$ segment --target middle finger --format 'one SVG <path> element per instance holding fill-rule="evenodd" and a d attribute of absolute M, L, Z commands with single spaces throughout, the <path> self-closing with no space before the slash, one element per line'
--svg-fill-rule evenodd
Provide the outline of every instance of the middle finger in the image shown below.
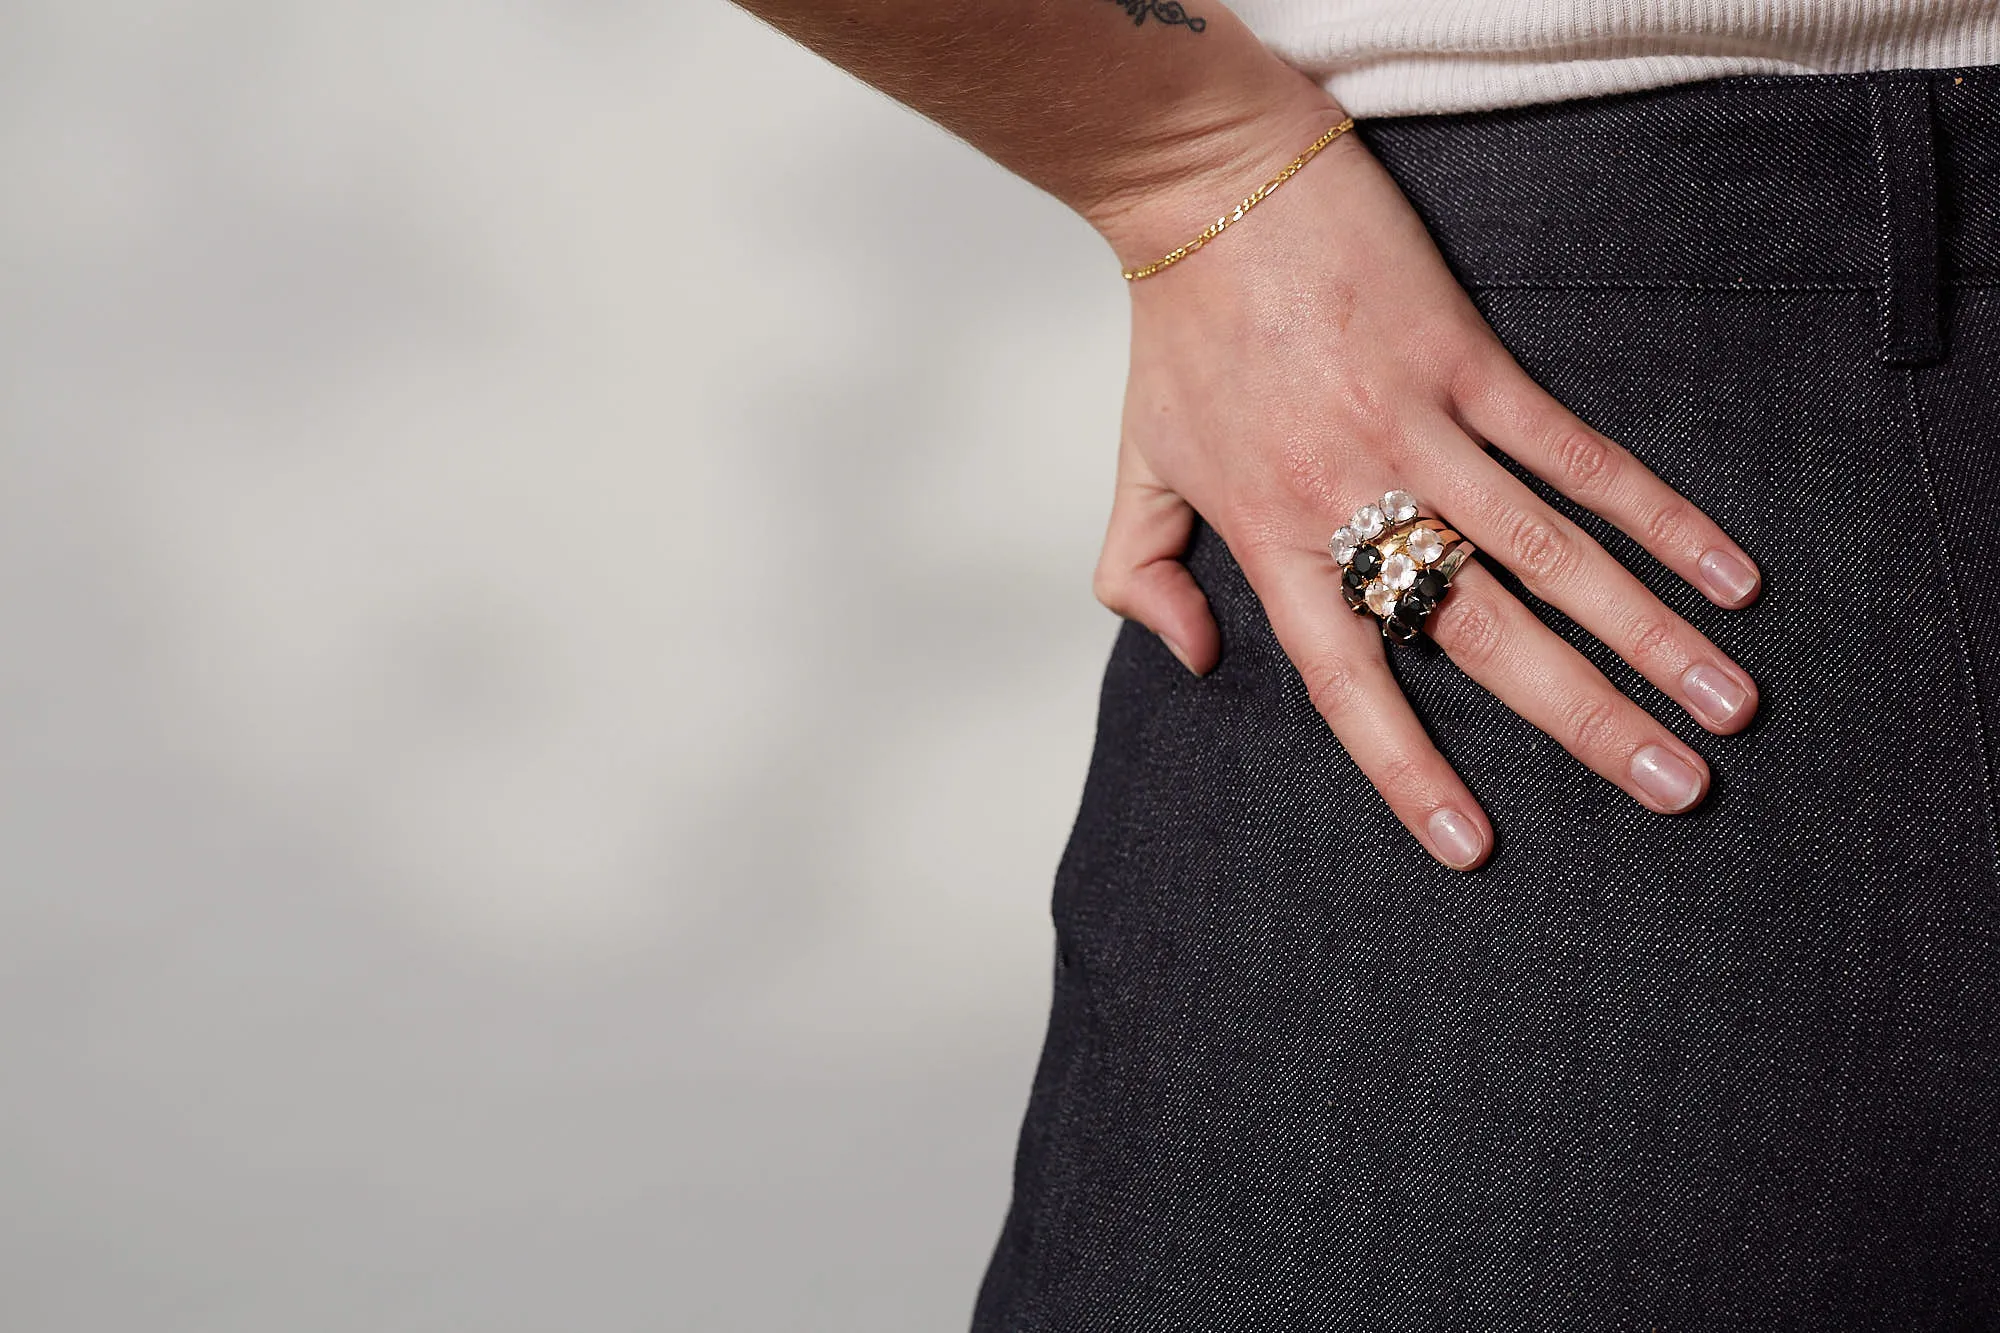
<path fill-rule="evenodd" d="M 1746 727 L 1757 709 L 1757 688 L 1750 675 L 1664 603 L 1629 570 L 1580 527 L 1556 511 L 1466 436 L 1448 452 L 1447 476 L 1437 479 L 1444 520 L 1517 576 L 1530 593 L 1556 607 L 1678 701 L 1709 731 L 1726 735 Z"/>
<path fill-rule="evenodd" d="M 1611 684 L 1576 648 L 1554 633 L 1477 561 L 1469 561 L 1453 576 L 1449 594 L 1426 619 L 1424 629 L 1468 676 L 1483 686 L 1524 719 L 1551 736 L 1586 765 L 1655 811 L 1675 814 L 1697 805 L 1709 785 L 1706 763 L 1645 710 Z"/>

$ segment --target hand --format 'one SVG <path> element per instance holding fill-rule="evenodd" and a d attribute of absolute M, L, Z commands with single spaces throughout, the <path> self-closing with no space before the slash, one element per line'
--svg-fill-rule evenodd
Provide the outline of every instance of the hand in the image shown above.
<path fill-rule="evenodd" d="M 1194 673 L 1215 667 L 1220 637 L 1205 599 L 1181 560 L 1198 511 L 1229 545 L 1320 714 L 1405 826 L 1444 864 L 1469 870 L 1493 848 L 1491 824 L 1432 742 L 1388 668 L 1376 618 L 1348 611 L 1326 540 L 1357 506 L 1393 487 L 1405 488 L 1546 601 L 1619 654 L 1716 734 L 1741 730 L 1758 706 L 1755 682 L 1579 527 L 1553 509 L 1481 447 L 1488 443 L 1628 534 L 1720 606 L 1741 607 L 1757 594 L 1757 569 L 1717 525 L 1619 445 L 1588 426 L 1538 386 L 1509 355 L 1453 277 L 1402 191 L 1351 132 L 1202 250 L 1132 288 L 1132 346 L 1115 497 L 1094 589 L 1104 605 L 1151 628 Z M 1683 812 L 1701 801 L 1710 780 L 1704 761 L 1610 682 L 1474 560 L 1464 565 L 1425 629 L 1465 672 L 1592 769 L 1656 812 Z M 1182 194 L 1109 212 L 1099 225 L 1127 264 L 1158 257 L 1159 244 L 1257 182 L 1203 180 Z M 1245 131 L 1302 147 L 1342 115 L 1325 104 Z"/>

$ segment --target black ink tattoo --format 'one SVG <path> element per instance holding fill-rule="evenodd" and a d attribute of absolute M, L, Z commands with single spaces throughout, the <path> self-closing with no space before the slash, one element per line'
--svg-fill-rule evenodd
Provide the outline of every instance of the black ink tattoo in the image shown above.
<path fill-rule="evenodd" d="M 1191 32 L 1200 33 L 1206 28 L 1206 20 L 1200 17 L 1190 16 L 1177 0 L 1117 0 L 1133 18 L 1135 25 L 1142 25 L 1149 15 L 1163 24 L 1187 26 Z"/>

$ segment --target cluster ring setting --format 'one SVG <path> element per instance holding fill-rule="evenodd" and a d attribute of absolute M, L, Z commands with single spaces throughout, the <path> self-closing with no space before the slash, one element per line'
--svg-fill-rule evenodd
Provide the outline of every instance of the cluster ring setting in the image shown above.
<path fill-rule="evenodd" d="M 1357 613 L 1376 615 L 1385 638 L 1399 643 L 1413 640 L 1434 608 L 1448 592 L 1453 576 L 1474 550 L 1472 544 L 1435 515 L 1424 513 L 1411 493 L 1396 488 L 1385 493 L 1379 503 L 1364 504 L 1330 539 L 1329 548 L 1342 570 L 1342 591 L 1349 607 Z"/>

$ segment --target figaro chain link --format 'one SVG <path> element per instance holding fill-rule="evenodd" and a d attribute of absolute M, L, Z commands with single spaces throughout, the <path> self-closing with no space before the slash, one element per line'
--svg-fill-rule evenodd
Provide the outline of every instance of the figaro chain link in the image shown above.
<path fill-rule="evenodd" d="M 1230 224 L 1241 219 L 1270 193 L 1292 176 L 1324 148 L 1354 127 L 1355 121 L 1350 116 L 1330 129 L 1272 178 L 1241 201 L 1232 212 L 1217 219 L 1189 241 L 1152 263 L 1136 268 L 1124 270 L 1122 276 L 1129 282 L 1151 276 L 1178 262 L 1216 237 Z"/>

